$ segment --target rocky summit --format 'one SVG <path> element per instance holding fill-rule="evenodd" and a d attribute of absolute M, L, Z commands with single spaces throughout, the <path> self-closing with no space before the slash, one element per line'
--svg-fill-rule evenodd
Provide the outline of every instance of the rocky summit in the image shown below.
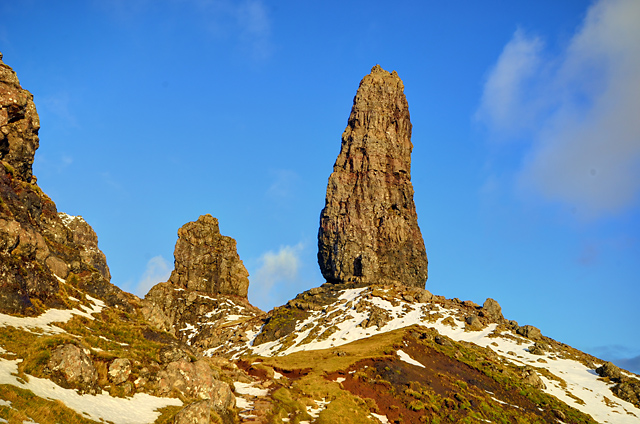
<path fill-rule="evenodd" d="M 31 171 L 37 140 L 38 121 L 31 95 L 21 88 L 12 70 L 0 62 L 0 125 L 3 147 L 0 165 L 0 423 L 79 424 L 197 424 L 278 423 L 323 424 L 491 423 L 640 424 L 640 377 L 545 336 L 541 329 L 506 319 L 497 300 L 489 298 L 481 306 L 469 300 L 449 299 L 425 290 L 427 257 L 415 219 L 409 175 L 410 123 L 400 78 L 377 67 L 362 82 L 343 142 L 343 149 L 330 180 L 320 237 L 327 283 L 298 294 L 295 298 L 265 314 L 247 301 L 248 274 L 239 257 L 234 239 L 220 235 L 218 220 L 207 214 L 179 229 L 175 252 L 175 268 L 168 281 L 154 286 L 143 300 L 112 286 L 105 256 L 98 248 L 98 237 L 84 219 L 57 212 L 55 205 L 38 187 Z"/>
<path fill-rule="evenodd" d="M 362 80 L 354 100 L 347 126 L 342 136 L 341 149 L 328 182 L 325 205 L 321 213 L 318 237 L 318 258 L 322 274 L 327 281 L 333 283 L 395 283 L 424 288 L 427 278 L 427 257 L 424 242 L 418 225 L 410 173 L 412 148 L 411 137 L 412 127 L 403 83 L 394 70 L 391 74 L 377 65 Z"/>

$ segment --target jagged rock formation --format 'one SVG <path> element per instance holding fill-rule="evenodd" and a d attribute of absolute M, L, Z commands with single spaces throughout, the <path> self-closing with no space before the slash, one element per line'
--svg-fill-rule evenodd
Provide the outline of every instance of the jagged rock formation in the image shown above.
<path fill-rule="evenodd" d="M 418 226 L 410 174 L 412 145 L 410 116 L 402 82 L 395 71 L 391 74 L 376 65 L 362 81 L 355 97 L 347 127 L 342 136 L 342 146 L 328 183 L 325 206 L 321 214 L 318 238 L 318 259 L 323 276 L 329 283 L 361 282 L 366 283 L 396 283 L 424 288 L 427 278 L 427 257 L 423 239 Z"/>
<path fill-rule="evenodd" d="M 248 273 L 237 253 L 236 242 L 233 238 L 221 235 L 217 219 L 208 214 L 199 217 L 197 221 L 185 224 L 178 230 L 178 240 L 174 250 L 175 267 L 168 281 L 175 286 L 210 294 L 234 295 L 246 297 L 249 284 Z"/>
<path fill-rule="evenodd" d="M 357 276 L 345 284 L 330 282 L 309 290 L 266 315 L 249 304 L 246 295 L 246 273 L 235 253 L 235 244 L 223 239 L 212 216 L 184 226 L 176 251 L 176 270 L 170 281 L 154 286 L 144 302 L 120 292 L 108 283 L 109 271 L 92 229 L 80 218 L 57 213 L 55 206 L 38 188 L 30 171 L 29 155 L 16 159 L 36 143 L 25 121 L 26 146 L 20 146 L 21 136 L 15 124 L 31 113 L 7 104 L 7 83 L 0 83 L 0 116 L 7 116 L 0 128 L 8 147 L 0 160 L 0 307 L 24 313 L 39 312 L 58 303 L 68 310 L 50 310 L 38 318 L 0 315 L 0 422 L 40 422 L 186 423 L 359 422 L 513 422 L 587 424 L 610 422 L 636 424 L 640 421 L 640 378 L 543 335 L 538 328 L 505 319 L 499 304 L 490 298 L 481 306 L 469 300 L 448 299 L 392 278 L 382 284 Z M 118 299 L 128 300 L 130 308 L 121 308 Z M 152 328 L 148 321 L 171 334 Z"/>
<path fill-rule="evenodd" d="M 243 331 L 230 330 L 227 324 L 235 320 L 247 320 L 263 314 L 261 310 L 251 305 L 247 300 L 248 274 L 236 250 L 236 242 L 233 238 L 221 235 L 217 219 L 208 214 L 200 216 L 197 221 L 185 224 L 179 230 L 174 253 L 175 267 L 168 282 L 160 283 L 153 287 L 145 297 L 143 313 L 148 321 L 158 328 L 171 333 L 188 344 L 204 350 L 219 344 L 223 341 L 240 339 L 244 337 Z"/>
<path fill-rule="evenodd" d="M 109 283 L 110 276 L 105 257 L 97 247 L 97 237 L 89 225 L 80 218 L 72 218 L 65 214 L 59 215 L 53 202 L 37 185 L 32 170 L 35 152 L 39 145 L 38 133 L 40 124 L 31 93 L 22 88 L 14 71 L 2 62 L 0 53 L 0 251 L 0 313 L 36 314 L 49 307 L 67 308 L 66 296 L 60 290 L 61 279 L 66 279 L 76 287 L 100 297 L 112 305 L 131 308 L 130 301 L 132 297 Z"/>

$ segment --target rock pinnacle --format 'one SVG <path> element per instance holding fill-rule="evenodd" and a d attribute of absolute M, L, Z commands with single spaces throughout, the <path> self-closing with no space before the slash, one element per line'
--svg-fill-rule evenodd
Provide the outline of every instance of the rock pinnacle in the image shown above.
<path fill-rule="evenodd" d="M 411 140 L 412 127 L 403 83 L 394 70 L 391 74 L 377 65 L 362 80 L 355 97 L 347 126 L 342 136 L 341 150 L 328 181 L 325 206 L 321 213 L 318 240 L 318 259 L 322 274 L 330 283 L 399 283 L 407 286 L 424 287 L 427 279 L 427 257 L 423 239 L 418 226 L 410 174 L 412 145 Z"/>

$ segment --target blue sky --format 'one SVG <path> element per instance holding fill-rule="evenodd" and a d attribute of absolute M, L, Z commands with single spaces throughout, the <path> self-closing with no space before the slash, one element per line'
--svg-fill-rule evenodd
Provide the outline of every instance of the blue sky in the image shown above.
<path fill-rule="evenodd" d="M 640 331 L 637 324 L 640 275 L 640 26 L 640 3 L 634 0 L 584 1 L 403 1 L 392 7 L 388 2 L 174 0 L 26 1 L 0 3 L 0 52 L 35 98 L 42 125 L 34 169 L 39 184 L 63 212 L 84 217 L 96 230 L 116 285 L 140 296 L 170 273 L 178 227 L 208 212 L 219 219 L 222 233 L 237 239 L 239 253 L 250 273 L 249 300 L 265 310 L 285 302 L 299 292 L 323 283 L 316 261 L 318 225 L 327 183 L 358 84 L 375 64 L 397 72 L 404 82 L 413 124 L 413 180 L 418 215 L 430 262 L 427 288 L 434 293 L 482 303 L 489 296 L 499 301 L 506 317 L 541 328 L 545 335 L 640 371 Z"/>

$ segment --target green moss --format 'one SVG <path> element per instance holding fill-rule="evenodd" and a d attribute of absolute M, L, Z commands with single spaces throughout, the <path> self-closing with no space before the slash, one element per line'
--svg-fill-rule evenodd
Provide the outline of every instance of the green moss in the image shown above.
<path fill-rule="evenodd" d="M 0 161 L 2 164 L 4 168 L 6 173 L 10 175 L 12 178 L 14 177 L 16 172 L 14 167 L 5 161 Z"/>
<path fill-rule="evenodd" d="M 418 411 L 423 410 L 425 406 L 424 405 L 420 400 L 414 400 L 416 401 L 412 401 L 407 407 L 413 411 Z"/>

